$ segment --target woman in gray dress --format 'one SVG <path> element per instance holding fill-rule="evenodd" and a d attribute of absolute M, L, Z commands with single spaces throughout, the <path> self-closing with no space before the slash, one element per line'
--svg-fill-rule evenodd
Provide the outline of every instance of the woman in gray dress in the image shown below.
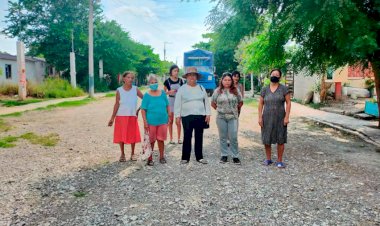
<path fill-rule="evenodd" d="M 287 143 L 287 127 L 289 120 L 291 105 L 290 95 L 287 87 L 279 83 L 282 75 L 281 71 L 278 69 L 273 69 L 270 73 L 270 78 L 271 82 L 269 86 L 263 87 L 260 98 L 258 110 L 259 114 L 259 118 L 258 122 L 261 127 L 262 141 L 265 146 L 266 156 L 266 160 L 264 161 L 264 165 L 269 165 L 273 163 L 271 159 L 271 144 L 277 144 L 278 158 L 276 164 L 277 168 L 286 168 L 282 158 L 284 151 L 284 144 Z"/>

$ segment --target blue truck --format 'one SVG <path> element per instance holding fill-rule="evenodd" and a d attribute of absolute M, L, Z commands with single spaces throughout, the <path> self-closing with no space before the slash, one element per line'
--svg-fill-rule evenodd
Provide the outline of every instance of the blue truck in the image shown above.
<path fill-rule="evenodd" d="M 209 95 L 213 95 L 212 94 L 216 88 L 216 83 L 214 75 L 214 70 L 215 72 L 213 53 L 205 50 L 199 49 L 194 49 L 196 50 L 189 51 L 184 53 L 184 68 L 186 72 L 187 67 L 196 67 L 198 71 L 202 76 L 201 77 L 198 81 L 198 84 L 202 85 L 206 90 Z"/>

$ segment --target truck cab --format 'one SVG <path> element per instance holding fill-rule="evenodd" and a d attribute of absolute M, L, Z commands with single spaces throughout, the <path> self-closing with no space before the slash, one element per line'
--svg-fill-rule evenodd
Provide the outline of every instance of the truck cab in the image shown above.
<path fill-rule="evenodd" d="M 205 50 L 199 49 L 194 49 L 196 50 L 189 51 L 184 53 L 184 68 L 186 72 L 187 67 L 196 67 L 198 71 L 201 75 L 201 77 L 197 82 L 205 88 L 208 95 L 212 95 L 212 94 L 216 88 L 216 83 L 214 75 L 214 70 L 215 72 L 213 53 Z"/>

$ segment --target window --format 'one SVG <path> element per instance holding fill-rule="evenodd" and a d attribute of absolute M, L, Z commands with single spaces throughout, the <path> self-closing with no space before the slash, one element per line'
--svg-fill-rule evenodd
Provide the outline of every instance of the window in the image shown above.
<path fill-rule="evenodd" d="M 330 67 L 327 69 L 327 80 L 329 80 L 333 79 L 334 69 Z"/>
<path fill-rule="evenodd" d="M 5 64 L 5 71 L 6 79 L 12 79 L 12 72 L 11 65 L 9 64 Z"/>
<path fill-rule="evenodd" d="M 349 66 L 348 69 L 348 77 L 351 78 L 364 78 L 364 74 L 362 66 Z"/>

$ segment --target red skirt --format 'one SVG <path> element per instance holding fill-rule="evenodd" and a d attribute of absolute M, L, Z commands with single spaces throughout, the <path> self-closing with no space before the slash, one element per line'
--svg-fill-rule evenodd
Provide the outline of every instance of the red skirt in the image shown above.
<path fill-rule="evenodd" d="M 114 133 L 114 143 L 121 143 L 130 144 L 137 143 L 141 142 L 141 138 L 139 128 L 138 121 L 137 117 L 133 116 L 116 116 L 115 120 Z"/>

